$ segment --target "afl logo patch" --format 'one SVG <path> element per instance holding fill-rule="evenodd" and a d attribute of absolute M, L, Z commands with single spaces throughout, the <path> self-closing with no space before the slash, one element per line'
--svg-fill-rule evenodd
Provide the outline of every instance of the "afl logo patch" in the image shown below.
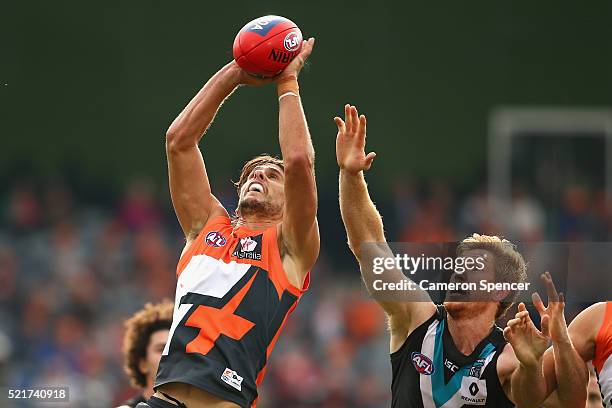
<path fill-rule="evenodd" d="M 301 40 L 300 36 L 295 32 L 291 32 L 285 36 L 284 42 L 284 46 L 287 51 L 291 52 L 295 51 L 299 48 Z"/>
<path fill-rule="evenodd" d="M 213 247 L 221 247 L 225 245 L 227 241 L 226 242 L 226 238 L 222 236 L 219 232 L 213 231 L 211 232 L 210 232 L 206 235 L 205 240 L 206 244 Z"/>
<path fill-rule="evenodd" d="M 417 352 L 413 352 L 411 355 L 411 359 L 415 368 L 420 374 L 427 375 L 432 375 L 434 371 L 434 367 L 432 362 L 430 358 L 421 353 Z"/>

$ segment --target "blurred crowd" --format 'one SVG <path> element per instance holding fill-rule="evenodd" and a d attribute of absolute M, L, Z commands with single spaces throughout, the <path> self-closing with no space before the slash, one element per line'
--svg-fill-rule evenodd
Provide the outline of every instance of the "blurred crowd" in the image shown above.
<path fill-rule="evenodd" d="M 167 193 L 144 178 L 130 183 L 114 203 L 91 205 L 76 195 L 77 189 L 62 183 L 38 184 L 21 182 L 3 193 L 0 207 L 0 385 L 18 388 L 40 385 L 64 385 L 70 387 L 71 406 L 102 407 L 117 404 L 135 394 L 122 370 L 121 346 L 124 320 L 148 301 L 156 302 L 164 298 L 174 299 L 176 263 L 184 242 L 171 210 Z M 349 257 L 335 257 L 336 248 L 346 242 L 344 236 L 326 237 L 325 232 L 342 233 L 336 228 L 322 229 L 322 254 L 313 272 L 311 288 L 290 319 L 272 356 L 261 393 L 259 407 L 345 407 L 368 408 L 388 406 L 391 377 L 385 319 L 380 309 L 369 300 L 361 284 L 356 263 Z M 536 196 L 517 186 L 503 216 L 496 215 L 484 188 L 466 193 L 454 191 L 445 183 L 401 181 L 389 196 L 376 200 L 384 216 L 390 241 L 451 241 L 460 239 L 473 232 L 502 234 L 514 240 L 540 241 L 612 241 L 612 212 L 604 193 L 579 186 L 566 187 L 556 208 L 546 207 Z M 330 220 L 338 217 L 336 208 L 322 208 L 320 218 Z M 229 189 L 221 199 L 229 206 L 234 205 Z M 322 202 L 332 202 L 336 194 L 322 192 Z"/>

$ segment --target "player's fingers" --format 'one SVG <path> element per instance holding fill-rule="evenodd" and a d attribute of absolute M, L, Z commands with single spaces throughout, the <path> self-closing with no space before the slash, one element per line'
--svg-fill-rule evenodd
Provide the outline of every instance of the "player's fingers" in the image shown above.
<path fill-rule="evenodd" d="M 516 319 L 520 319 L 523 320 L 527 317 L 529 316 L 529 312 L 525 311 L 521 311 L 523 312 L 518 312 L 515 316 Z"/>
<path fill-rule="evenodd" d="M 532 301 L 536 309 L 540 314 L 544 313 L 546 309 L 543 303 L 541 298 L 537 292 L 535 292 L 532 296 Z"/>
<path fill-rule="evenodd" d="M 376 156 L 376 154 L 375 152 L 371 152 L 369 153 L 368 153 L 365 159 L 366 163 L 366 170 L 369 170 Z"/>
<path fill-rule="evenodd" d="M 350 110 L 351 106 L 350 104 L 346 104 L 344 109 L 345 113 L 346 130 L 347 129 L 351 129 L 352 122 L 351 117 Z"/>
<path fill-rule="evenodd" d="M 358 129 L 359 124 L 358 113 L 357 108 L 353 105 L 352 107 L 351 105 L 351 110 L 352 130 L 356 132 Z"/>
<path fill-rule="evenodd" d="M 306 60 L 310 54 L 311 50 L 308 49 L 308 44 L 306 40 L 303 40 L 301 46 L 300 52 L 296 55 L 293 61 L 293 64 L 297 64 L 300 70 L 304 64 Z"/>
<path fill-rule="evenodd" d="M 548 271 L 543 275 L 543 279 L 546 285 L 549 304 L 551 303 L 549 302 L 558 302 L 559 300 L 558 292 L 557 291 L 551 276 L 549 272 Z"/>
<path fill-rule="evenodd" d="M 512 339 L 512 332 L 510 327 L 505 327 L 503 331 L 503 335 L 506 340 L 509 341 Z"/>
<path fill-rule="evenodd" d="M 307 50 L 308 54 L 304 57 L 306 58 L 310 56 L 314 48 L 315 42 L 315 38 L 311 37 L 306 41 Z"/>
<path fill-rule="evenodd" d="M 263 77 L 259 75 L 246 72 L 243 71 L 243 79 L 245 84 L 256 86 L 261 86 L 272 83 L 276 81 L 277 77 Z"/>
<path fill-rule="evenodd" d="M 345 128 L 345 124 L 343 120 L 339 117 L 334 117 L 334 122 L 336 123 L 339 132 L 343 132 Z"/>
<path fill-rule="evenodd" d="M 367 123 L 365 115 L 363 115 L 363 114 L 359 116 L 359 120 L 360 134 L 361 135 L 365 138 L 366 134 L 366 127 Z"/>
<path fill-rule="evenodd" d="M 515 319 L 510 319 L 507 323 L 507 327 L 508 327 L 512 328 L 518 325 L 521 321 L 521 319 L 517 318 L 513 318 Z"/>
<path fill-rule="evenodd" d="M 521 312 L 526 311 L 526 307 L 524 303 L 525 302 L 520 302 L 518 306 L 518 311 Z"/>
<path fill-rule="evenodd" d="M 314 43 L 315 41 L 313 37 L 311 37 L 307 40 L 303 40 L 302 42 L 302 46 L 299 54 L 298 55 L 302 57 L 304 61 L 308 58 L 311 53 L 313 49 Z"/>

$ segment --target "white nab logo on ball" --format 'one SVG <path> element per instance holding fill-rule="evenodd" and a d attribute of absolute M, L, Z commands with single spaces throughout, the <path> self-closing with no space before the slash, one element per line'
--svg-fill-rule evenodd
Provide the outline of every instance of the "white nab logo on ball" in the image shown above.
<path fill-rule="evenodd" d="M 291 33 L 287 34 L 284 40 L 284 46 L 287 51 L 291 52 L 295 51 L 299 48 L 300 44 L 300 36 L 295 32 L 289 32 Z"/>

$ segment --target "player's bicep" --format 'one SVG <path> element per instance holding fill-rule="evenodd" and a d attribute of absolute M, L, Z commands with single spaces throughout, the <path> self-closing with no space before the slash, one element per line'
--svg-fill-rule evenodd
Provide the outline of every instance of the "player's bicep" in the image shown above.
<path fill-rule="evenodd" d="M 210 216 L 226 214 L 221 204 L 212 194 L 202 155 L 197 145 L 189 148 L 176 149 L 167 143 L 167 149 L 169 180 L 169 184 L 172 201 L 180 225 L 188 239 L 193 238 L 203 228 Z"/>

